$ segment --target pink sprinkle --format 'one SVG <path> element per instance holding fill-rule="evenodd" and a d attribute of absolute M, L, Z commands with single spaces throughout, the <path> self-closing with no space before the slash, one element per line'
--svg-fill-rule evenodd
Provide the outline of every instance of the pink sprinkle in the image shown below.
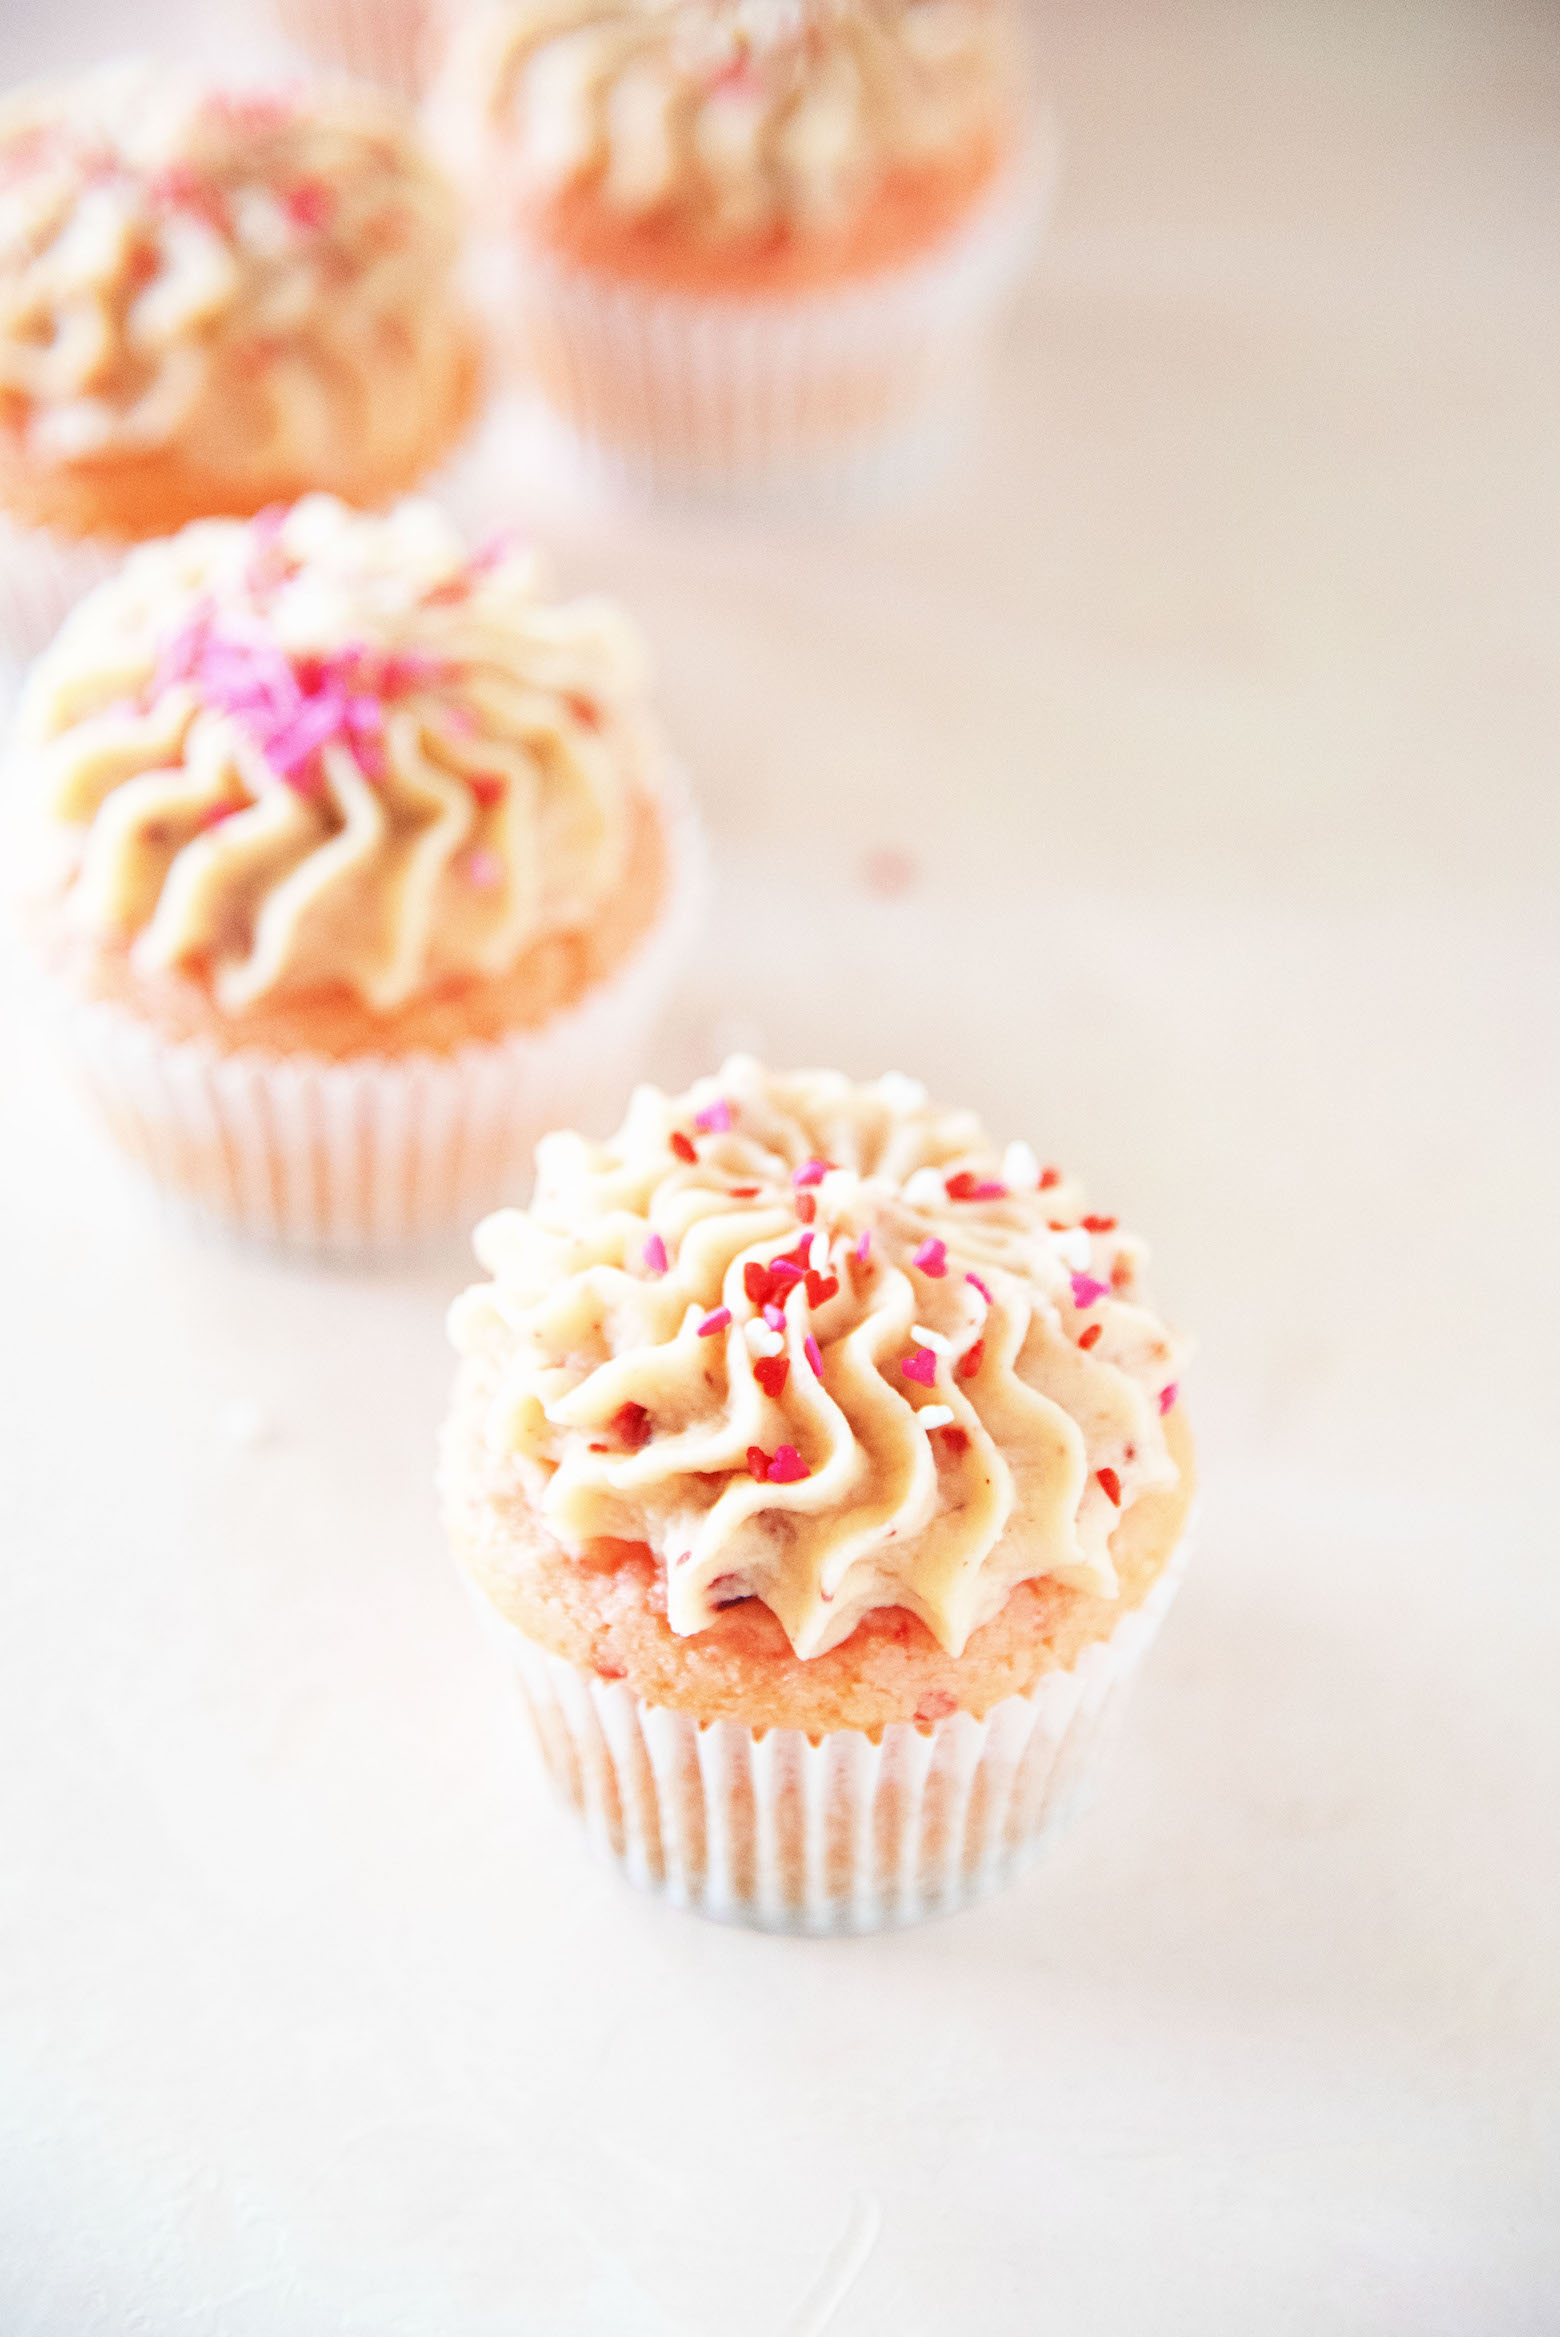
<path fill-rule="evenodd" d="M 769 1482 L 782 1484 L 800 1481 L 808 1477 L 810 1472 L 796 1448 L 790 1445 L 781 1445 L 777 1450 L 768 1470 Z"/>
<path fill-rule="evenodd" d="M 790 1259 L 776 1258 L 771 1261 L 769 1269 L 771 1276 L 778 1275 L 785 1282 L 795 1282 L 803 1279 L 803 1270 Z"/>
<path fill-rule="evenodd" d="M 816 1376 L 821 1380 L 822 1376 L 822 1357 L 818 1342 L 813 1334 L 809 1333 L 804 1340 L 804 1352 Z"/>
<path fill-rule="evenodd" d="M 467 879 L 474 888 L 481 890 L 495 889 L 501 885 L 504 877 L 504 864 L 495 852 L 477 848 L 468 854 L 465 864 Z"/>
<path fill-rule="evenodd" d="M 870 1230 L 863 1230 L 855 1247 L 855 1255 L 858 1261 L 864 1264 L 867 1260 L 870 1252 L 871 1242 Z"/>
<path fill-rule="evenodd" d="M 828 1172 L 829 1163 L 814 1157 L 794 1171 L 792 1179 L 793 1187 L 800 1189 L 810 1188 L 819 1184 Z"/>
<path fill-rule="evenodd" d="M 698 1326 L 697 1335 L 702 1338 L 712 1336 L 726 1329 L 732 1320 L 730 1307 L 722 1306 L 707 1314 Z"/>
<path fill-rule="evenodd" d="M 669 1260 L 664 1241 L 658 1233 L 653 1232 L 646 1241 L 642 1254 L 644 1264 L 654 1273 L 663 1274 L 668 1270 Z"/>
<path fill-rule="evenodd" d="M 695 1126 L 704 1133 L 728 1133 L 733 1125 L 731 1109 L 728 1100 L 721 1098 L 695 1115 Z"/>
<path fill-rule="evenodd" d="M 513 556 L 520 547 L 522 540 L 517 529 L 507 528 L 498 531 L 485 540 L 472 555 L 468 565 L 472 572 L 480 574 Z"/>
<path fill-rule="evenodd" d="M 989 1306 L 995 1303 L 988 1287 L 979 1275 L 972 1271 L 966 1273 L 965 1278 L 966 1282 L 974 1287 Z"/>
<path fill-rule="evenodd" d="M 284 206 L 291 222 L 303 232 L 317 232 L 328 227 L 335 212 L 336 200 L 333 190 L 321 181 L 309 180 L 297 183 L 284 197 Z"/>
<path fill-rule="evenodd" d="M 930 1387 L 935 1384 L 937 1364 L 936 1351 L 928 1348 L 916 1347 L 901 1363 L 902 1374 L 924 1386 Z"/>
<path fill-rule="evenodd" d="M 444 709 L 444 718 L 451 728 L 461 735 L 466 736 L 474 735 L 478 727 L 476 718 L 469 708 L 458 704 L 451 704 Z"/>
<path fill-rule="evenodd" d="M 767 1326 L 772 1330 L 779 1332 L 783 1331 L 785 1326 L 785 1318 L 781 1309 L 772 1303 L 766 1303 L 763 1309 L 763 1318 Z"/>
<path fill-rule="evenodd" d="M 1070 1278 L 1074 1304 L 1081 1310 L 1088 1309 L 1103 1297 L 1109 1295 L 1110 1285 L 1086 1274 L 1074 1273 Z"/>
<path fill-rule="evenodd" d="M 1168 1413 L 1175 1403 L 1178 1395 L 1178 1383 L 1169 1383 L 1161 1390 L 1159 1398 L 1159 1410 L 1161 1415 Z"/>
<path fill-rule="evenodd" d="M 987 1200 L 1007 1197 L 1008 1189 L 1002 1182 L 994 1180 L 986 1180 L 977 1183 L 972 1196 L 974 1200 Z"/>
<path fill-rule="evenodd" d="M 913 1255 L 912 1264 L 931 1278 L 943 1278 L 946 1273 L 946 1242 L 934 1237 L 923 1242 Z"/>

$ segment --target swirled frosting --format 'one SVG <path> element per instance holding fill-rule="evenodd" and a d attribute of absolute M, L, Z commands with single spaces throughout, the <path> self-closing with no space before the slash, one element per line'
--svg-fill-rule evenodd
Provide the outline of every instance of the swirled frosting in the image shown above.
<path fill-rule="evenodd" d="M 433 110 L 452 169 L 468 180 L 498 181 L 524 203 L 539 204 L 569 188 L 591 187 L 610 209 L 633 221 L 685 216 L 711 238 L 750 238 L 788 227 L 807 235 L 841 228 L 888 180 L 937 166 L 961 150 L 1004 143 L 1013 107 L 1013 15 L 1003 0 L 505 0 L 473 16 L 459 34 Z"/>
<path fill-rule="evenodd" d="M 28 677 L 18 724 L 46 822 L 62 851 L 66 915 L 106 942 L 128 942 L 134 967 L 197 971 L 227 1011 L 276 993 L 345 985 L 372 1008 L 387 1011 L 448 976 L 501 974 L 538 934 L 579 927 L 618 880 L 627 847 L 629 792 L 654 747 L 643 706 L 647 665 L 637 633 L 609 602 L 549 599 L 535 557 L 500 538 L 471 556 L 437 506 L 418 498 L 372 518 L 320 494 L 244 523 L 211 520 L 139 549 L 77 609 Z"/>
<path fill-rule="evenodd" d="M 15 459 L 37 466 L 176 452 L 196 470 L 228 481 L 307 484 L 378 476 L 403 444 L 426 437 L 430 402 L 448 402 L 456 367 L 470 360 L 450 281 L 459 236 L 456 199 L 385 100 L 346 86 L 315 91 L 222 92 L 176 72 L 133 63 L 15 91 L 0 106 L 0 430 Z"/>
<path fill-rule="evenodd" d="M 493 1278 L 456 1302 L 453 1337 L 497 1375 L 487 1435 L 518 1466 L 530 1501 L 565 1551 L 583 1557 L 600 1540 L 646 1543 L 665 1564 L 667 1621 L 676 1633 L 697 1633 L 723 1604 L 752 1595 L 772 1608 L 801 1658 L 836 1646 L 874 1606 L 909 1608 L 954 1655 L 1021 1581 L 1044 1574 L 1108 1596 L 1117 1590 L 1109 1536 L 1134 1500 L 1179 1478 L 1163 1429 L 1184 1350 L 1141 1297 L 1142 1247 L 1106 1216 L 1084 1213 L 1076 1187 L 1018 1143 L 999 1157 L 971 1114 L 938 1110 L 915 1083 L 893 1075 L 866 1086 L 827 1072 L 777 1076 L 740 1057 L 681 1098 L 643 1087 L 610 1143 L 557 1134 L 542 1143 L 532 1206 L 488 1218 L 476 1245 Z"/>

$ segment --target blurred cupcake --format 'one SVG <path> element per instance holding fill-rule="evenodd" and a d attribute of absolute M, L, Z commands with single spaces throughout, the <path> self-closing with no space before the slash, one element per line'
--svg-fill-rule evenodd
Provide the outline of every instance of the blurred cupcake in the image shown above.
<path fill-rule="evenodd" d="M 0 653 L 22 658 L 43 644 L 84 586 L 109 570 L 118 547 L 211 514 L 245 515 L 318 486 L 372 505 L 409 488 L 443 458 L 470 420 L 479 375 L 472 334 L 453 287 L 459 220 L 455 197 L 388 102 L 360 89 L 221 91 L 176 71 L 131 63 L 17 90 L 0 103 L 0 515 Z"/>
<path fill-rule="evenodd" d="M 529 1707 L 547 1764 L 598 1844 L 635 1879 L 710 1914 L 796 1931 L 867 1930 L 961 1905 L 1012 1875 L 1072 1805 L 1176 1585 L 1192 1486 L 1192 1448 L 1175 1403 L 1184 1349 L 1144 1301 L 1141 1246 L 1019 1142 L 998 1155 L 971 1114 L 939 1111 L 903 1076 L 860 1087 L 828 1072 L 777 1077 L 742 1058 L 678 1099 L 644 1087 L 610 1144 L 554 1134 L 540 1147 L 533 1204 L 489 1218 L 476 1241 L 492 1279 L 458 1301 L 451 1327 L 463 1359 L 445 1445 L 444 1490 L 452 1542 Z"/>
<path fill-rule="evenodd" d="M 656 1012 L 688 913 L 696 847 L 646 701 L 646 662 L 636 632 L 610 603 L 546 597 L 533 558 L 498 541 L 471 558 L 435 505 L 415 499 L 373 518 L 320 494 L 245 522 L 209 521 L 138 550 L 80 605 L 27 679 L 18 722 L 27 929 L 62 1004 L 73 1049 L 113 1132 L 166 1192 L 234 1230 L 346 1253 L 398 1247 L 458 1226 L 517 1186 L 541 1131 L 620 1094 Z"/>
<path fill-rule="evenodd" d="M 1025 127 L 1013 0 L 585 0 L 499 0 L 464 19 L 431 102 L 432 133 L 490 237 L 483 269 L 490 309 L 548 404 L 611 469 L 655 484 L 728 489 L 815 483 L 884 467 L 921 442 L 958 400 L 1024 250 L 1035 204 L 1036 159 Z"/>

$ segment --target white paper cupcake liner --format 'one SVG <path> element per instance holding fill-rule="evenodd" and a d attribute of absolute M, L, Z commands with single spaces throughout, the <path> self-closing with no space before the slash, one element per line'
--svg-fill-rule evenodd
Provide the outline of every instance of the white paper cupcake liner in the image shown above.
<path fill-rule="evenodd" d="M 767 502 L 884 495 L 913 479 L 957 434 L 979 385 L 994 327 L 1032 243 L 1054 176 L 1054 144 L 1046 141 L 1009 172 L 966 226 L 930 256 L 852 287 L 770 298 L 702 296 L 620 282 L 524 247 L 481 254 L 475 283 L 496 331 L 564 432 L 560 451 L 593 483 L 643 494 Z"/>
<path fill-rule="evenodd" d="M 526 1191 L 536 1140 L 556 1125 L 600 1125 L 622 1106 L 698 915 L 705 887 L 704 850 L 693 812 L 680 794 L 663 796 L 672 866 L 668 900 L 651 932 L 609 978 L 543 1026 L 439 1055 L 333 1060 L 305 1054 L 282 1057 L 252 1049 L 226 1054 L 203 1040 L 170 1042 L 119 1004 L 60 1000 L 65 1038 L 93 1101 L 120 1144 L 178 1213 L 234 1234 L 306 1252 L 350 1258 L 401 1254 L 470 1228 L 481 1215 Z"/>
<path fill-rule="evenodd" d="M 583 1822 L 593 1849 L 634 1883 L 705 1915 L 766 1930 L 812 1934 L 858 1933 L 905 1925 L 967 1906 L 1013 1879 L 1075 1814 L 1100 1772 L 1135 1677 L 1183 1576 L 1189 1548 L 1185 1538 L 1142 1606 L 1124 1616 L 1109 1639 L 1088 1645 L 1072 1668 L 1047 1673 L 1029 1694 L 1004 1699 L 981 1721 L 959 1712 L 928 1727 L 892 1723 L 876 1743 L 862 1731 L 835 1731 L 815 1744 L 798 1729 L 751 1730 L 730 1720 L 701 1725 L 693 1716 L 653 1705 L 537 1647 L 475 1589 L 477 1608 L 511 1672 L 549 1774 Z"/>
<path fill-rule="evenodd" d="M 72 539 L 46 529 L 25 525 L 0 514 L 0 662 L 19 670 L 48 645 L 75 604 L 116 569 L 128 549 L 122 543 L 92 538 Z"/>
<path fill-rule="evenodd" d="M 270 0 L 270 12 L 285 37 L 320 68 L 377 84 L 413 103 L 421 97 L 438 63 L 448 33 L 452 0 L 363 0 Z"/>

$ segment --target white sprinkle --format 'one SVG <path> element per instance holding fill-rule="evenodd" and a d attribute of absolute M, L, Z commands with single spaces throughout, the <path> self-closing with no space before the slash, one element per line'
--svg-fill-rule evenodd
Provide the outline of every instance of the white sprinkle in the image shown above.
<path fill-rule="evenodd" d="M 916 1415 L 918 1424 L 924 1429 L 928 1431 L 950 1425 L 955 1418 L 951 1407 L 936 1404 L 918 1408 Z"/>
<path fill-rule="evenodd" d="M 1034 1190 L 1039 1186 L 1040 1164 L 1032 1148 L 1020 1139 L 1009 1144 L 1003 1156 L 1002 1179 L 1012 1190 Z"/>
<path fill-rule="evenodd" d="M 750 1352 L 757 1357 L 772 1357 L 783 1352 L 785 1344 L 783 1336 L 773 1330 L 759 1317 L 754 1317 L 745 1324 L 745 1336 Z"/>
<path fill-rule="evenodd" d="M 1054 1252 L 1071 1271 L 1082 1273 L 1087 1271 L 1091 1260 L 1091 1236 L 1083 1227 L 1074 1227 L 1052 1235 Z"/>
<path fill-rule="evenodd" d="M 827 1236 L 822 1231 L 814 1234 L 809 1253 L 810 1269 L 821 1276 L 826 1273 L 829 1262 L 829 1244 Z"/>
<path fill-rule="evenodd" d="M 943 1178 L 937 1170 L 928 1166 L 916 1170 L 903 1186 L 903 1197 L 911 1206 L 924 1208 L 941 1207 L 946 1201 L 946 1190 Z"/>
<path fill-rule="evenodd" d="M 896 1071 L 891 1071 L 882 1075 L 877 1083 L 879 1095 L 891 1110 L 908 1113 L 919 1111 L 927 1104 L 927 1091 L 923 1083 Z"/>
<path fill-rule="evenodd" d="M 920 1325 L 913 1325 L 910 1334 L 915 1343 L 943 1354 L 952 1354 L 952 1342 L 948 1337 Z"/>

